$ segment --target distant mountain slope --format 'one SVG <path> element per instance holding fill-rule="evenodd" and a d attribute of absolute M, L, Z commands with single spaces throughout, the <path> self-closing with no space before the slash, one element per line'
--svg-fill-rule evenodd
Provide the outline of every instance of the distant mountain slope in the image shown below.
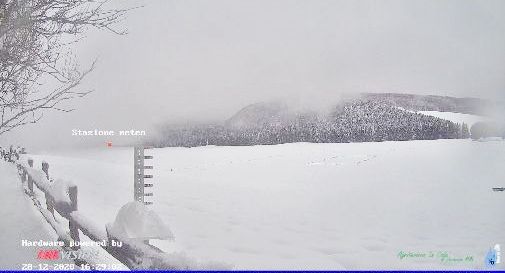
<path fill-rule="evenodd" d="M 226 127 L 237 129 L 256 128 L 266 126 L 273 126 L 287 122 L 294 118 L 290 112 L 289 108 L 286 104 L 277 101 L 277 102 L 256 103 L 246 106 L 225 122 Z"/>
<path fill-rule="evenodd" d="M 498 107 L 497 104 L 487 100 L 475 98 L 460 98 L 444 96 L 426 95 L 403 94 L 391 93 L 364 93 L 360 95 L 365 99 L 384 102 L 396 106 L 415 111 L 429 111 L 452 112 L 479 115 L 484 115 L 487 109 Z"/>
<path fill-rule="evenodd" d="M 328 112 L 323 113 L 307 110 L 294 110 L 284 103 L 278 102 L 257 103 L 246 106 L 222 124 L 196 125 L 179 127 L 169 126 L 162 128 L 160 138 L 150 143 L 158 147 L 173 146 L 230 145 L 254 145 L 299 142 L 333 143 L 338 142 L 359 142 L 397 140 L 464 138 L 469 136 L 467 124 L 458 124 L 432 116 L 424 115 L 415 111 L 425 110 L 438 111 L 461 111 L 467 113 L 475 113 L 488 102 L 477 99 L 457 98 L 434 96 L 425 96 L 402 94 L 362 94 L 341 101 Z"/>

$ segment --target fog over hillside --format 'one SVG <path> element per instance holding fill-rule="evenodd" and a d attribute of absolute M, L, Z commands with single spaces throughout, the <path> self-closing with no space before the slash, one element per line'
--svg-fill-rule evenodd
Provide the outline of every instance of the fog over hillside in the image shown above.
<path fill-rule="evenodd" d="M 204 123 L 224 121 L 251 103 L 280 99 L 291 101 L 300 108 L 331 108 L 346 93 L 406 93 L 410 94 L 484 98 L 496 100 L 505 98 L 505 1 L 448 0 L 402 1 L 391 0 L 379 1 L 288 1 L 231 1 L 123 0 L 108 3 L 124 7 L 144 6 L 131 12 L 123 22 L 128 34 L 120 37 L 90 30 L 85 41 L 75 44 L 76 57 L 84 67 L 98 57 L 96 68 L 78 90 L 95 90 L 92 94 L 68 107 L 77 109 L 73 113 L 48 112 L 38 124 L 31 124 L 3 136 L 0 141 L 6 144 L 15 143 L 43 149 L 102 146 L 109 140 L 117 144 L 127 144 L 144 138 L 79 138 L 71 135 L 72 129 L 89 130 L 146 130 L 147 138 L 153 135 L 158 124 L 195 122 Z"/>
<path fill-rule="evenodd" d="M 470 134 L 468 125 L 463 122 L 453 122 L 430 115 L 422 114 L 421 111 L 451 112 L 465 114 L 476 114 L 484 116 L 486 111 L 492 108 L 499 109 L 504 104 L 494 101 L 471 98 L 462 98 L 385 93 L 363 94 L 346 96 L 330 107 L 320 108 L 303 108 L 281 100 L 251 104 L 243 108 L 229 118 L 221 122 L 207 123 L 166 124 L 160 127 L 157 136 L 146 142 L 159 147 L 174 146 L 240 145 L 276 144 L 298 142 L 332 143 L 430 139 L 468 138 Z"/>
<path fill-rule="evenodd" d="M 67 0 L 0 0 L 0 189 L 2 193 L 0 247 L 0 269 L 39 269 L 223 270 L 435 270 L 505 270 L 505 167 L 505 0 Z"/>

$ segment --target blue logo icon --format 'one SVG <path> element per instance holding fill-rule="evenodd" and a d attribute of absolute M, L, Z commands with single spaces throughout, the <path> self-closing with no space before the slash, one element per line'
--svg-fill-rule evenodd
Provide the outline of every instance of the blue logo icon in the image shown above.
<path fill-rule="evenodd" d="M 500 259 L 500 246 L 501 245 L 497 244 L 493 247 L 495 248 L 490 248 L 486 255 L 485 259 L 485 263 L 487 267 L 494 267 L 501 262 Z"/>
<path fill-rule="evenodd" d="M 495 249 L 492 249 L 490 248 L 486 255 L 485 260 L 486 266 L 490 267 L 494 267 L 496 264 L 497 258 L 497 254 Z"/>

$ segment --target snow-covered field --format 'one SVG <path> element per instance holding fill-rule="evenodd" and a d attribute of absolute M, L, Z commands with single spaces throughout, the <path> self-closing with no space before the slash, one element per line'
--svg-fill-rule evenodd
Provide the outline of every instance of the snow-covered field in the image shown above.
<path fill-rule="evenodd" d="M 176 238 L 176 242 L 155 242 L 167 251 L 182 251 L 197 259 L 229 262 L 239 269 L 341 269 L 432 268 L 443 269 L 484 268 L 484 258 L 489 248 L 497 244 L 505 245 L 505 192 L 492 192 L 491 187 L 505 187 L 505 141 L 479 142 L 468 140 L 438 140 L 430 141 L 324 144 L 299 143 L 267 146 L 229 147 L 168 148 L 148 150 L 146 154 L 154 154 L 154 195 L 152 207 L 170 227 Z M 50 163 L 50 174 L 55 177 L 70 179 L 79 186 L 79 210 L 98 223 L 112 222 L 119 208 L 133 199 L 133 148 L 104 148 L 55 154 L 31 155 L 39 166 L 42 159 Z M 399 253 L 429 253 L 431 250 L 436 257 L 406 257 L 400 260 Z M 444 255 L 465 261 L 441 261 Z M 504 261 L 497 268 L 505 268 Z"/>
<path fill-rule="evenodd" d="M 477 122 L 482 121 L 490 121 L 490 118 L 485 117 L 481 116 L 468 114 L 458 113 L 449 112 L 429 111 L 421 111 L 417 112 L 425 115 L 432 116 L 451 121 L 455 123 L 457 123 L 462 124 L 463 122 L 467 124 L 469 128 L 474 124 Z"/>

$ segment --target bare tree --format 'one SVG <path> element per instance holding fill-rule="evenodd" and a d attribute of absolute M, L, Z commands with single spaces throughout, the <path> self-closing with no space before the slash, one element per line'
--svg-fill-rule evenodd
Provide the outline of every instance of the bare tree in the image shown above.
<path fill-rule="evenodd" d="M 108 0 L 0 0 L 0 131 L 0 135 L 22 125 L 39 121 L 46 110 L 56 110 L 66 112 L 73 111 L 63 106 L 63 102 L 88 95 L 89 91 L 76 92 L 77 87 L 88 73 L 93 70 L 94 64 L 86 69 L 80 69 L 72 54 L 71 43 L 76 41 L 83 37 L 83 33 L 90 27 L 107 30 L 117 34 L 125 34 L 124 30 L 115 28 L 128 9 L 107 9 Z M 43 82 L 48 79 L 56 84 L 56 88 L 51 89 L 43 88 Z"/>

